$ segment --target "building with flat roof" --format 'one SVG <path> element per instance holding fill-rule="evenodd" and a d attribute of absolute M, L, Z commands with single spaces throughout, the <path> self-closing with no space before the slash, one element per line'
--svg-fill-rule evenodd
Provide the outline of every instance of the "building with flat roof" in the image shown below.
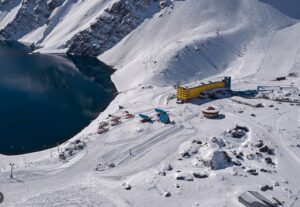
<path fill-rule="evenodd" d="M 189 100 L 200 96 L 200 94 L 204 92 L 209 90 L 223 88 L 227 90 L 230 90 L 231 88 L 231 77 L 224 77 L 224 79 L 223 80 L 212 82 L 214 81 L 210 81 L 206 83 L 200 82 L 202 81 L 197 81 L 185 84 L 179 85 L 177 88 L 177 100 L 183 102 L 185 102 Z"/>
<path fill-rule="evenodd" d="M 259 193 L 254 191 L 247 191 L 238 197 L 239 202 L 243 204 L 246 207 L 277 207 L 277 205 L 276 205 L 272 202 Z"/>

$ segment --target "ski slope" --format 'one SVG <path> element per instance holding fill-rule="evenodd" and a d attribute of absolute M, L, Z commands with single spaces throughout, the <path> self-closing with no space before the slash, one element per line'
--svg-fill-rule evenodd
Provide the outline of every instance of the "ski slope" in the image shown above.
<path fill-rule="evenodd" d="M 214 0 L 213 2 L 190 0 L 189 1 L 175 2 L 174 9 L 168 8 L 160 13 L 155 15 L 151 20 L 145 22 L 113 48 L 102 55 L 99 56 L 99 59 L 119 69 L 112 78 L 119 89 L 122 90 L 134 87 L 141 83 L 154 83 L 157 85 L 170 84 L 174 84 L 179 81 L 187 82 L 205 78 L 220 73 L 231 68 L 235 69 L 237 67 L 236 62 L 245 61 L 243 55 L 251 51 L 251 45 L 261 41 L 267 34 L 271 34 L 294 23 L 295 21 L 283 15 L 274 9 L 270 9 L 268 5 L 263 4 L 258 1 L 221 1 Z M 266 48 L 262 48 L 257 48 L 259 52 Z M 130 74 L 137 74 L 131 77 Z"/>
<path fill-rule="evenodd" d="M 221 99 L 197 99 L 182 105 L 176 104 L 176 100 L 170 98 L 176 93 L 172 85 L 179 81 L 186 82 L 200 79 L 211 80 L 227 75 L 232 76 L 233 81 L 232 90 L 253 90 L 259 85 L 288 86 L 292 84 L 300 89 L 300 25 L 298 11 L 300 4 L 294 0 L 283 1 L 255 0 L 188 0 L 184 1 L 173 1 L 172 7 L 167 7 L 145 21 L 111 49 L 99 56 L 100 60 L 115 67 L 117 71 L 112 77 L 120 93 L 105 111 L 95 120 L 72 139 L 60 146 L 61 151 L 71 146 L 71 141 L 78 139 L 85 141 L 87 146 L 83 151 L 79 151 L 66 162 L 59 160 L 56 148 L 26 155 L 14 156 L 0 156 L 0 190 L 5 196 L 3 206 L 73 206 L 140 206 L 205 207 L 226 206 L 243 207 L 236 198 L 247 190 L 258 191 L 268 198 L 275 197 L 289 207 L 300 207 L 300 147 L 300 112 L 299 105 L 263 99 L 249 99 L 227 96 Z M 43 41 L 49 52 L 57 51 L 56 42 L 60 44 L 71 36 L 74 28 L 82 29 L 109 1 L 87 1 L 67 2 L 51 16 L 63 17 L 61 21 L 57 21 Z M 155 117 L 154 108 L 162 108 L 168 112 L 175 125 L 165 125 L 158 122 L 141 124 L 138 115 L 140 113 Z M 203 164 L 206 161 L 214 160 L 214 153 L 224 151 L 236 162 L 235 153 L 243 152 L 244 156 L 240 166 L 228 163 L 221 159 L 215 158 L 223 169 L 216 170 Z M 109 126 L 109 131 L 98 135 L 97 130 L 100 122 L 109 120 L 109 113 L 121 117 L 121 125 Z M 216 106 L 222 114 L 221 118 L 212 120 L 203 118 L 201 111 L 211 105 Z M 250 129 L 241 139 L 234 139 L 229 133 L 237 124 Z M 273 150 L 273 154 L 262 152 L 256 146 L 260 139 Z M 9 179 L 9 162 L 16 162 L 15 179 Z M 242 102 L 253 104 L 263 103 L 264 108 L 254 108 Z M 34 31 L 27 39 L 40 37 L 41 31 Z M 135 115 L 133 119 L 124 119 L 125 110 Z M 273 190 L 263 192 L 259 189 L 264 185 L 272 186 Z M 192 177 L 194 172 L 205 174 L 207 178 Z M 225 147 L 216 143 L 214 137 L 225 142 Z M 121 186 L 125 183 L 131 185 L 131 190 L 126 190 Z M 282 81 L 273 81 L 278 77 L 288 77 Z M 71 16 L 76 16 L 76 21 L 68 23 Z M 251 175 L 248 170 L 254 170 L 258 175 Z M 271 158 L 273 163 L 267 163 L 265 158 Z M 178 175 L 183 175 L 185 179 L 177 180 Z M 89 10 L 91 18 L 84 16 Z M 189 156 L 184 157 L 183 152 L 188 152 Z M 173 169 L 165 169 L 170 164 Z M 288 76 L 293 72 L 299 75 Z M 108 167 L 113 163 L 115 167 Z"/>
<path fill-rule="evenodd" d="M 266 77 L 270 78 L 270 69 L 272 72 L 272 78 L 284 76 L 292 72 L 297 72 L 297 62 L 299 58 L 300 50 L 299 51 L 300 45 L 299 38 L 300 24 L 296 22 L 296 24 L 288 26 L 288 27 L 278 31 L 272 32 L 269 37 L 265 37 L 252 44 L 248 54 L 246 54 L 245 59 L 236 65 L 239 69 L 239 70 L 229 72 L 233 72 L 236 78 L 242 78 L 244 75 L 244 78 L 255 77 L 259 80 L 267 80 L 263 78 Z"/>

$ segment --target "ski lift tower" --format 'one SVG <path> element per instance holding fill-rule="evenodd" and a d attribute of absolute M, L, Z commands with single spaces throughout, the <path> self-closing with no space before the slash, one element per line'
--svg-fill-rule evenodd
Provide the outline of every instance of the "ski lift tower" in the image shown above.
<path fill-rule="evenodd" d="M 14 163 L 9 163 L 10 167 L 11 167 L 11 171 L 10 178 L 13 179 L 13 169 L 15 165 Z"/>

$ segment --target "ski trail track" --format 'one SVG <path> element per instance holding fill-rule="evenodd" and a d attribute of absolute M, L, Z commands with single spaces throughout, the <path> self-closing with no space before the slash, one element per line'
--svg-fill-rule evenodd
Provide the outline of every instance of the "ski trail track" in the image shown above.
<path fill-rule="evenodd" d="M 266 38 L 262 38 L 254 44 L 250 44 L 250 48 L 242 63 L 239 67 L 238 73 L 234 72 L 235 79 L 232 83 L 237 83 L 243 81 L 251 79 L 254 81 L 266 81 L 266 77 L 270 78 L 270 74 L 274 80 L 276 77 L 285 76 L 287 75 L 287 71 L 291 70 L 298 54 L 300 50 L 300 23 L 296 23 L 292 25 L 285 28 L 272 33 Z M 239 76 L 239 74 L 248 74 L 246 75 Z M 262 51 L 262 53 L 257 51 Z"/>

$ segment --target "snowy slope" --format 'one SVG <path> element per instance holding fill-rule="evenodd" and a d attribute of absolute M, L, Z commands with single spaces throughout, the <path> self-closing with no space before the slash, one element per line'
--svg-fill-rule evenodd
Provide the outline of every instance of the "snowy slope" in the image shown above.
<path fill-rule="evenodd" d="M 248 99 L 228 95 L 221 99 L 196 99 L 183 105 L 178 105 L 172 97 L 176 93 L 172 85 L 179 81 L 186 82 L 204 78 L 213 80 L 224 75 L 230 75 L 233 79 L 233 91 L 256 89 L 257 85 L 272 85 L 287 86 L 293 84 L 300 89 L 300 3 L 295 0 L 282 1 L 278 0 L 186 0 L 184 1 L 168 1 L 168 6 L 160 11 L 151 4 L 146 4 L 147 12 L 131 32 L 112 44 L 110 42 L 99 59 L 115 67 L 117 71 L 112 77 L 120 93 L 105 111 L 83 131 L 69 141 L 60 146 L 61 151 L 73 146 L 72 141 L 79 139 L 86 142 L 87 148 L 77 151 L 64 162 L 59 159 L 56 148 L 26 155 L 8 157 L 0 155 L 0 190 L 5 196 L 4 206 L 170 206 L 201 206 L 205 207 L 226 206 L 242 207 L 236 197 L 248 190 L 258 191 L 271 200 L 275 197 L 289 207 L 300 207 L 300 140 L 300 116 L 299 105 L 258 98 Z M 43 26 L 23 37 L 29 41 L 40 40 L 41 52 L 67 51 L 57 47 L 71 37 L 77 28 L 83 29 L 97 17 L 94 7 L 98 8 L 100 12 L 110 5 L 108 1 L 66 1 L 51 14 L 53 27 Z M 142 113 L 155 117 L 154 107 L 164 108 L 176 125 L 165 125 L 156 121 L 152 124 L 140 124 L 138 114 Z M 103 134 L 97 134 L 99 123 L 105 121 L 110 122 L 109 114 L 120 116 L 122 124 L 115 126 L 109 126 L 109 131 Z M 211 105 L 218 107 L 222 115 L 219 119 L 211 120 L 202 117 L 201 110 Z M 236 124 L 247 127 L 248 131 L 243 132 L 241 139 L 237 139 L 232 136 Z M 15 179 L 9 179 L 9 162 L 16 162 Z M 76 16 L 72 11 L 78 12 L 80 22 L 73 22 L 66 17 Z M 132 119 L 125 119 L 125 111 L 137 115 Z M 268 184 L 273 190 L 262 191 L 259 188 Z M 279 82 L 273 80 L 283 75 L 288 79 Z M 261 103 L 265 106 L 257 109 L 251 106 Z M 131 190 L 124 190 L 124 183 L 131 185 Z M 83 15 L 89 9 L 91 13 L 90 18 Z M 48 31 L 44 39 L 40 39 L 48 27 Z M 270 151 L 261 150 L 267 145 Z M 81 34 L 91 34 L 85 30 Z M 120 110 L 119 104 L 126 108 Z M 85 12 L 80 13 L 83 5 Z M 207 178 L 196 178 L 202 175 Z"/>
<path fill-rule="evenodd" d="M 169 8 L 153 17 L 153 19 L 144 22 L 138 29 L 134 31 L 115 47 L 99 57 L 103 61 L 116 67 L 118 71 L 113 78 L 121 90 L 133 86 L 146 82 L 154 82 L 158 84 L 166 83 L 173 84 L 179 81 L 191 81 L 210 76 L 221 72 L 231 67 L 231 63 L 242 59 L 247 50 L 251 50 L 251 42 L 255 42 L 262 38 L 267 34 L 271 34 L 278 30 L 291 25 L 294 21 L 283 15 L 266 5 L 256 1 L 209 1 L 188 0 L 190 1 L 176 2 L 173 9 Z M 124 78 L 128 74 L 137 74 L 138 78 L 135 76 Z M 219 36 L 216 35 L 219 30 Z"/>
<path fill-rule="evenodd" d="M 2 29 L 6 27 L 6 25 L 10 23 L 15 17 L 17 13 L 21 6 L 21 1 L 4 1 L 0 6 L 0 20 L 1 18 L 0 25 L 0 29 Z"/>
<path fill-rule="evenodd" d="M 101 0 L 97 1 L 85 0 L 72 1 L 74 0 L 47 0 L 40 1 L 30 0 L 28 1 L 21 1 L 20 7 L 13 7 L 11 3 L 4 2 L 0 4 L 4 9 L 0 11 L 0 15 L 6 18 L 0 19 L 0 25 L 2 25 L 0 32 L 0 37 L 10 40 L 18 40 L 29 43 L 34 43 L 38 52 L 51 53 L 65 53 L 92 56 L 96 56 L 115 45 L 120 40 L 128 34 L 146 19 L 150 17 L 160 10 L 159 2 L 152 0 L 131 0 L 127 1 L 119 0 Z"/>
<path fill-rule="evenodd" d="M 65 1 L 63 5 L 55 10 L 49 19 L 50 23 L 48 27 L 44 30 L 43 35 L 40 39 L 23 37 L 22 40 L 31 42 L 37 40 L 41 42 L 45 42 L 45 44 L 49 44 L 49 50 L 56 49 L 64 43 L 71 39 L 75 34 L 84 29 L 97 18 L 97 16 L 113 1 L 105 0 L 99 1 Z M 37 31 L 33 31 L 33 35 Z"/>

